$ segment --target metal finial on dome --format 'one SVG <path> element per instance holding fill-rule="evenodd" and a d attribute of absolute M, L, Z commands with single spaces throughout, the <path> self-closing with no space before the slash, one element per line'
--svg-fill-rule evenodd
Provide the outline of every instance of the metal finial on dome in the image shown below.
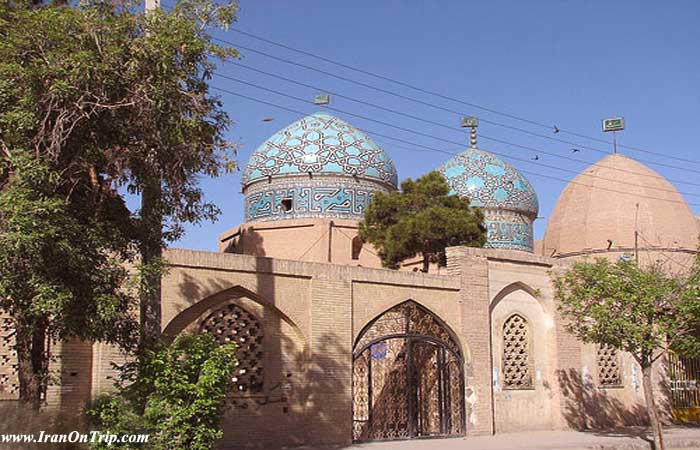
<path fill-rule="evenodd" d="M 478 117 L 472 116 L 463 117 L 461 123 L 461 127 L 466 128 L 470 128 L 470 146 L 473 150 L 477 148 L 477 128 L 479 124 L 479 120 Z"/>

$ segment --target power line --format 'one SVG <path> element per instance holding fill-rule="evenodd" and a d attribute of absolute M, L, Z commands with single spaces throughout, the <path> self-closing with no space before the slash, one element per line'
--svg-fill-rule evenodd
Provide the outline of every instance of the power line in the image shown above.
<path fill-rule="evenodd" d="M 346 77 L 283 58 L 255 49 L 218 38 L 213 39 L 229 45 L 235 46 L 239 49 L 243 49 L 255 53 L 292 65 L 304 68 L 310 70 L 338 79 L 380 92 L 437 109 L 451 111 L 445 108 L 400 94 Z M 643 162 L 648 164 L 696 173 L 700 173 L 700 171 L 680 166 L 642 159 L 638 159 L 639 162 Z M 601 153 L 608 154 L 610 153 L 607 151 L 567 141 L 562 141 L 563 142 L 575 145 Z M 508 143 L 508 144 L 523 147 L 519 144 Z M 486 119 L 479 119 L 483 122 L 488 122 Z M 496 125 L 502 125 L 495 122 L 489 122 Z M 685 161 L 697 164 L 697 161 Z M 490 139 L 496 141 L 495 137 Z M 519 129 L 521 132 L 526 130 Z M 505 141 L 500 142 L 505 143 Z"/>
<path fill-rule="evenodd" d="M 632 195 L 640 198 L 644 198 L 686 205 L 700 206 L 700 203 L 693 203 L 643 195 L 629 193 L 629 192 L 594 186 L 579 182 L 575 180 L 570 180 L 526 170 L 519 169 L 519 172 L 538 177 L 556 180 L 568 184 L 575 184 L 584 186 L 593 189 L 627 195 Z M 267 101 L 235 92 L 226 89 L 211 85 L 212 89 L 258 103 L 267 105 L 303 116 L 309 115 L 308 113 Z M 456 155 L 457 153 L 447 151 L 415 143 L 366 129 L 358 128 L 359 130 L 371 135 L 375 135 L 411 145 L 424 148 L 428 150 L 452 155 Z"/>
<path fill-rule="evenodd" d="M 663 250 L 658 249 L 658 252 L 669 261 L 670 261 L 685 268 L 686 269 L 690 270 L 689 266 L 674 259 L 667 255 L 666 254 Z M 649 240 L 647 240 L 641 232 L 637 231 L 637 233 L 647 245 L 651 246 L 652 251 L 656 245 L 652 244 Z"/>
<path fill-rule="evenodd" d="M 588 149 L 603 154 L 609 154 L 609 151 L 604 150 L 584 145 L 579 143 L 541 134 L 517 127 L 489 120 L 484 118 L 479 118 L 482 122 L 509 129 L 524 133 L 533 136 L 553 141 Z M 309 85 L 280 75 L 271 73 L 248 65 L 229 61 L 230 64 L 286 81 L 316 89 L 322 90 L 330 94 L 362 103 L 363 101 L 355 99 L 332 92 L 328 90 Z M 462 117 L 469 114 L 464 112 L 444 107 L 420 100 L 360 83 L 359 85 L 385 93 L 432 108 L 444 111 Z M 309 69 L 337 78 L 337 75 L 312 68 Z M 343 77 L 342 80 L 357 84 L 358 82 Z M 257 52 L 257 50 L 246 48 L 244 49 Z M 487 139 L 492 139 L 487 136 L 483 135 L 481 136 Z M 266 56 L 272 57 L 274 56 L 263 53 Z M 285 59 L 284 62 L 292 64 Z M 378 106 L 369 104 L 372 106 Z"/>
<path fill-rule="evenodd" d="M 463 145 L 462 143 L 442 138 L 408 128 L 402 127 L 391 123 L 335 108 L 327 106 L 324 108 L 334 111 L 393 128 L 406 132 L 456 145 Z M 253 83 L 230 76 L 220 74 L 215 72 L 216 76 L 278 95 L 298 101 L 306 103 L 306 99 L 298 97 Z M 577 176 L 580 172 L 556 166 L 540 163 L 536 163 L 536 165 L 547 168 L 575 174 Z M 491 150 L 491 153 L 507 158 L 531 164 L 535 164 L 529 160 L 508 155 Z M 620 182 L 614 179 L 592 175 L 589 176 L 613 182 Z M 658 188 L 657 190 L 676 193 L 677 190 Z M 426 121 L 437 125 L 441 125 L 454 131 L 458 131 L 437 122 Z M 640 187 L 646 187 L 643 185 L 628 182 L 624 184 Z M 404 115 L 403 113 L 380 107 L 393 113 Z M 700 194 L 689 193 L 685 193 L 686 195 L 700 197 Z M 408 115 L 406 115 L 417 120 L 423 120 L 423 119 Z M 541 153 L 546 153 L 537 149 L 533 149 Z"/>
<path fill-rule="evenodd" d="M 365 246 L 363 245 L 362 249 L 375 256 L 381 259 L 381 257 L 376 253 L 371 250 Z M 348 235 L 341 229 L 337 227 L 336 228 L 333 228 L 338 231 L 352 242 L 353 240 L 353 238 L 352 238 Z"/>
<path fill-rule="evenodd" d="M 294 61 L 283 58 L 252 48 L 214 37 L 213 39 L 223 43 L 292 65 L 316 72 L 370 89 L 430 107 L 461 115 L 467 115 L 461 112 L 442 107 L 349 78 L 342 76 Z M 549 128 L 547 125 L 503 113 L 463 101 L 455 99 L 398 81 L 340 63 L 272 41 L 242 31 L 233 29 L 238 32 L 278 46 L 302 53 L 347 68 L 406 86 L 416 90 L 457 102 L 476 107 L 502 115 Z M 603 150 L 573 142 L 551 137 L 508 125 L 480 118 L 481 122 L 489 123 L 497 126 L 501 126 L 532 135 L 588 149 L 608 155 L 608 151 Z M 481 137 L 488 140 L 537 152 L 590 165 L 590 162 L 548 152 L 531 147 L 487 136 L 482 134 Z M 647 160 L 640 159 L 637 161 L 645 163 L 693 173 L 700 175 L 700 171 L 683 167 Z M 660 179 L 673 181 L 677 183 L 691 185 L 700 187 L 699 183 L 668 179 L 658 175 Z M 654 152 L 647 152 L 654 154 L 695 164 L 699 162 L 681 158 L 677 158 Z M 649 177 L 651 175 L 607 166 L 601 166 Z M 592 138 L 590 138 L 610 145 L 608 141 Z M 239 64 L 239 66 L 249 68 L 251 67 Z M 574 135 L 577 133 L 567 132 Z M 633 147 L 623 146 L 629 148 Z"/>
<path fill-rule="evenodd" d="M 233 27 L 232 31 L 254 39 L 301 54 L 360 73 L 405 87 L 425 94 L 461 104 L 515 120 L 551 130 L 553 126 L 516 115 L 504 112 L 474 103 L 452 97 L 433 91 L 428 90 L 402 81 L 373 72 L 336 61 L 331 59 L 253 34 Z M 700 164 L 697 161 L 665 154 L 629 145 L 617 144 L 621 147 L 674 160 L 695 164 Z M 482 119 L 484 122 L 549 139 L 576 145 L 580 145 L 548 136 L 536 134 L 524 129 Z M 597 138 L 558 127 L 559 131 L 574 136 L 609 145 L 613 144 L 605 139 Z M 238 45 L 241 48 L 262 54 L 261 52 Z M 230 45 L 237 45 L 220 39 L 219 40 Z"/>
<path fill-rule="evenodd" d="M 308 249 L 296 260 L 301 261 L 303 261 L 303 259 L 311 249 L 313 249 L 328 233 L 328 229 L 326 229 L 317 240 L 310 245 Z"/>
<path fill-rule="evenodd" d="M 335 96 L 395 114 L 441 127 L 462 134 L 459 130 L 444 124 L 426 119 L 389 108 L 366 101 L 328 90 L 323 89 L 317 86 L 265 71 L 248 65 L 237 63 L 229 63 L 236 66 L 259 73 L 314 90 L 321 90 Z M 590 166 L 592 163 L 588 161 L 558 154 L 532 147 L 507 141 L 482 134 L 478 137 L 488 140 L 506 145 L 517 147 L 558 158 L 576 162 Z M 651 175 L 627 169 L 613 167 L 601 164 L 600 167 L 604 167 L 614 170 L 639 175 L 645 177 L 651 177 L 660 179 L 673 181 L 680 184 L 685 184 L 700 187 L 700 183 L 696 183 L 679 180 L 668 179 L 659 175 Z M 214 73 L 220 77 L 240 82 L 241 81 L 232 77 L 216 72 Z M 683 193 L 692 196 L 700 196 L 700 194 Z M 549 167 L 558 170 L 566 170 L 553 166 Z M 690 169 L 685 169 L 699 174 L 700 172 Z M 608 156 L 609 152 L 603 152 Z M 569 171 L 578 174 L 579 172 Z M 280 92 L 273 91 L 275 94 Z M 295 97 L 296 100 L 301 100 Z"/>
<path fill-rule="evenodd" d="M 400 85 L 420 92 L 472 107 L 551 130 L 552 126 L 518 116 L 493 109 L 431 91 L 388 77 L 342 63 L 305 51 L 249 33 L 239 29 L 231 29 L 234 31 L 252 38 L 258 40 L 358 72 Z M 332 77 L 390 95 L 427 106 L 456 114 L 464 115 L 468 114 L 439 106 L 342 76 L 320 69 L 273 55 L 259 50 L 234 43 L 224 39 L 213 37 L 214 40 L 273 59 Z M 534 136 L 583 148 L 609 155 L 609 151 L 537 133 L 521 128 L 481 118 L 482 122 L 524 133 Z M 673 156 L 628 145 L 618 144 L 618 146 L 670 159 L 693 164 L 700 164 L 698 161 Z M 612 143 L 605 140 L 563 129 L 559 127 L 557 131 L 609 145 Z M 686 171 L 700 173 L 695 170 L 654 161 L 639 159 L 638 162 Z M 520 145 L 501 141 L 506 144 L 527 148 Z M 494 139 L 483 136 L 487 139 Z"/>

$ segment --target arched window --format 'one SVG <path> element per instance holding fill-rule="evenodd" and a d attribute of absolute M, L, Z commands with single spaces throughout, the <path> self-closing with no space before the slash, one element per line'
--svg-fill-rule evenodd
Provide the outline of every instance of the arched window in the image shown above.
<path fill-rule="evenodd" d="M 597 349 L 598 379 L 600 385 L 605 387 L 620 386 L 621 384 L 620 368 L 618 350 L 610 345 L 604 344 L 600 344 Z"/>
<path fill-rule="evenodd" d="M 0 313 L 0 400 L 19 399 L 19 384 L 17 376 L 17 361 L 14 336 L 15 334 L 12 320 L 8 317 L 3 317 Z"/>
<path fill-rule="evenodd" d="M 363 242 L 360 236 L 358 235 L 359 236 L 355 236 L 352 240 L 352 260 L 358 260 L 363 246 Z"/>
<path fill-rule="evenodd" d="M 525 318 L 518 314 L 514 314 L 505 321 L 503 328 L 503 385 L 505 389 L 531 389 L 533 386 L 531 357 L 530 353 L 531 347 L 531 334 L 528 322 Z"/>
<path fill-rule="evenodd" d="M 233 379 L 234 391 L 241 393 L 249 392 L 253 393 L 262 391 L 263 385 L 263 329 L 257 317 L 235 304 L 230 304 L 217 310 L 208 316 L 200 325 L 200 332 L 206 332 L 212 334 L 221 344 L 233 343 L 237 346 L 235 354 L 236 362 L 236 369 Z"/>

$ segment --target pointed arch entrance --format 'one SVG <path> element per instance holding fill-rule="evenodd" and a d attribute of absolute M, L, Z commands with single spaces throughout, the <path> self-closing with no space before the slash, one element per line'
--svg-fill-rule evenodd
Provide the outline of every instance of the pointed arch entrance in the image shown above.
<path fill-rule="evenodd" d="M 456 339 L 446 325 L 430 311 L 410 299 L 388 310 L 368 324 L 358 336 L 353 353 L 353 441 L 404 439 L 426 437 L 464 435 L 465 428 L 463 356 Z"/>

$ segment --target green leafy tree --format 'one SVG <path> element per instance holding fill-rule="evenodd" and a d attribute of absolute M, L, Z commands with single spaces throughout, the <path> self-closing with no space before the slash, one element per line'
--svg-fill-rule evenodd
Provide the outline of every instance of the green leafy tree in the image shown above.
<path fill-rule="evenodd" d="M 65 194 L 66 187 L 60 175 L 26 152 L 16 152 L 12 158 L 4 161 L 1 173 L 7 181 L 0 194 L 0 310 L 11 318 L 17 351 L 20 400 L 39 410 L 42 395 L 49 381 L 49 355 L 46 342 L 75 338 L 92 341 L 106 341 L 128 347 L 132 344 L 136 328 L 131 318 L 135 301 L 125 287 L 129 276 L 122 262 L 129 258 L 128 211 L 119 197 L 111 197 L 95 209 L 88 193 L 72 186 L 69 194 Z"/>
<path fill-rule="evenodd" d="M 157 342 L 160 334 L 160 281 L 163 246 L 183 235 L 183 223 L 194 223 L 215 218 L 220 210 L 204 198 L 199 183 L 202 177 L 215 176 L 232 167 L 233 146 L 223 136 L 231 122 L 218 99 L 209 93 L 208 81 L 215 67 L 211 57 L 227 58 L 237 56 L 236 50 L 214 44 L 208 32 L 214 27 L 225 27 L 235 19 L 236 3 L 215 4 L 209 0 L 183 0 L 171 11 L 156 10 L 146 14 L 136 12 L 142 8 L 134 1 L 68 3 L 61 1 L 37 5 L 32 1 L 0 0 L 0 149 L 6 158 L 19 151 L 30 152 L 61 176 L 66 194 L 72 187 L 89 193 L 96 208 L 109 197 L 125 190 L 141 196 L 142 206 L 134 223 L 143 276 L 141 290 L 141 330 L 142 348 Z"/>
<path fill-rule="evenodd" d="M 124 367 L 117 395 L 105 395 L 99 398 L 88 412 L 88 416 L 94 429 L 118 435 L 131 434 L 148 434 L 149 439 L 147 444 L 124 444 L 108 445 L 104 442 L 91 444 L 94 450 L 120 449 L 170 450 L 210 450 L 223 435 L 221 422 L 226 396 L 235 367 L 235 346 L 231 344 L 221 345 L 210 334 L 181 335 L 171 345 L 158 350 L 146 350 L 143 360 Z"/>
<path fill-rule="evenodd" d="M 669 349 L 674 349 L 689 355 L 700 353 L 700 343 L 697 332 L 700 328 L 700 256 L 697 256 L 691 270 L 685 275 L 669 276 L 660 265 L 641 267 L 630 261 L 620 261 L 613 263 L 605 259 L 598 259 L 593 263 L 577 263 L 563 274 L 553 276 L 559 311 L 567 321 L 567 329 L 584 342 L 608 345 L 631 354 L 641 368 L 646 406 L 654 435 L 655 449 L 663 450 L 662 426 L 658 409 L 654 398 L 654 386 L 652 380 L 653 364 L 665 355 Z"/>
<path fill-rule="evenodd" d="M 420 255 L 423 260 L 423 271 L 428 272 L 430 261 L 445 265 L 445 247 L 460 245 L 482 247 L 486 241 L 486 230 L 483 224 L 484 216 L 480 209 L 470 207 L 469 199 L 449 194 L 450 188 L 443 176 L 436 170 L 414 181 L 409 178 L 401 184 L 401 191 L 385 194 L 376 192 L 371 203 L 366 210 L 364 219 L 360 226 L 360 238 L 372 244 L 377 248 L 384 266 L 396 269 L 402 261 Z"/>

